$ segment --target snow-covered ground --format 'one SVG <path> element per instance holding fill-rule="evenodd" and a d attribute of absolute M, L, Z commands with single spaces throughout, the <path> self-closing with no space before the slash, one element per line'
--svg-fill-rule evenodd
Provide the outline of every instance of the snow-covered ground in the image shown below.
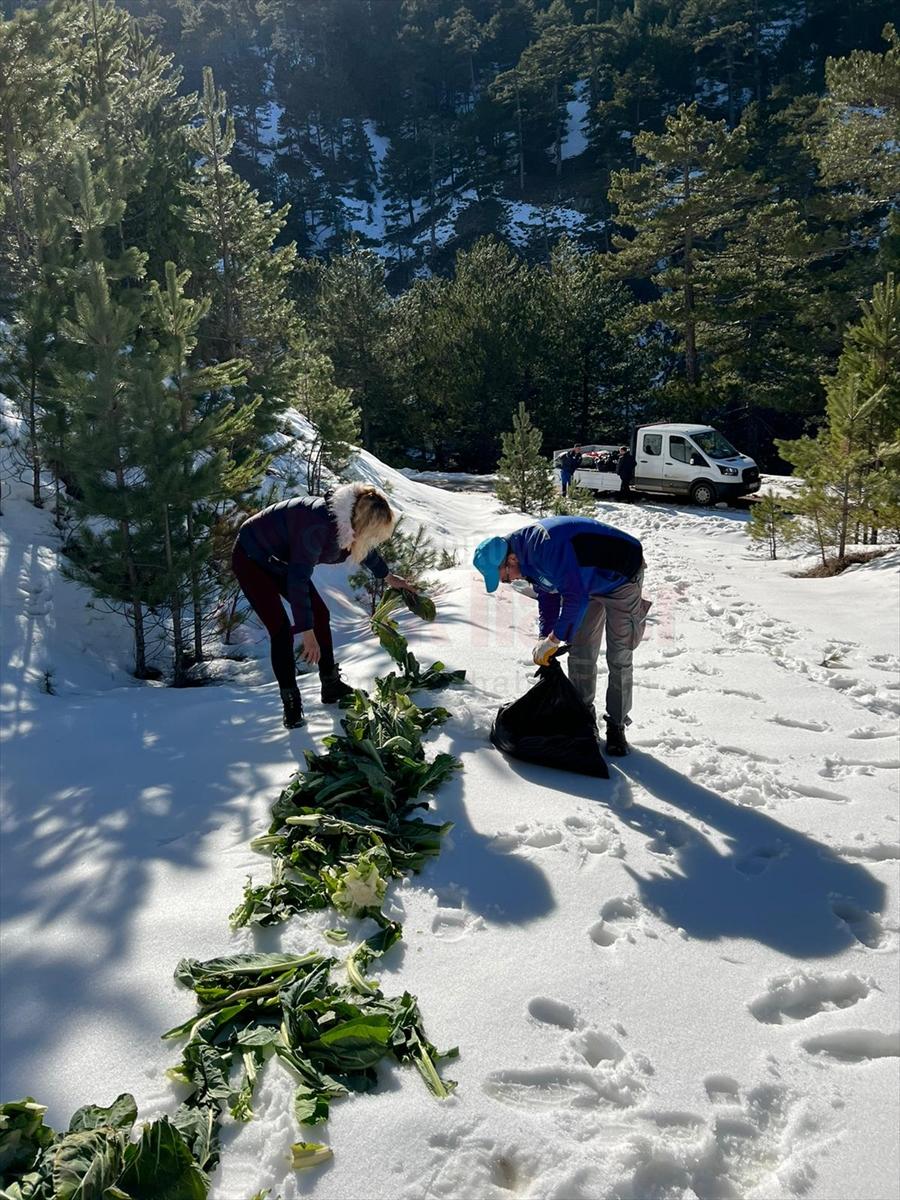
<path fill-rule="evenodd" d="M 439 860 L 391 893 L 406 939 L 382 961 L 385 992 L 417 994 L 433 1042 L 461 1048 L 447 1072 L 460 1086 L 448 1102 L 433 1101 L 414 1072 L 385 1070 L 380 1091 L 337 1103 L 322 1136 L 336 1152 L 331 1166 L 295 1177 L 290 1168 L 292 1080 L 277 1062 L 267 1065 L 250 1125 L 228 1124 L 211 1200 L 245 1200 L 265 1186 L 280 1197 L 487 1200 L 672 1200 L 729 1198 L 891 1200 L 898 1195 L 898 811 L 897 553 L 831 580 L 799 580 L 749 550 L 743 513 L 654 504 L 597 504 L 597 514 L 643 538 L 652 621 L 637 657 L 632 756 L 613 765 L 608 783 L 506 761 L 486 740 L 495 707 L 529 685 L 534 604 L 506 588 L 488 598 L 467 562 L 477 539 L 521 525 L 488 494 L 440 490 L 361 455 L 356 474 L 386 483 L 396 504 L 442 545 L 457 547 L 462 566 L 442 573 L 438 623 L 406 626 L 415 653 L 468 669 L 470 684 L 442 695 L 455 717 L 432 741 L 462 757 L 465 769 L 435 796 L 435 816 L 456 823 Z M 124 673 L 128 632 L 60 576 L 52 525 L 15 487 L 0 525 L 3 654 L 3 1099 L 36 1096 L 59 1128 L 79 1105 L 132 1090 L 146 1119 L 175 1106 L 165 1070 L 178 1056 L 158 1035 L 192 1012 L 192 998 L 171 979 L 177 960 L 249 949 L 323 949 L 327 913 L 294 920 L 280 930 L 227 932 L 245 875 L 266 876 L 269 864 L 247 849 L 289 773 L 335 726 L 338 713 L 318 706 L 314 677 L 301 682 L 311 721 L 292 734 L 282 730 L 275 686 L 252 660 L 242 683 L 180 692 L 138 685 Z M 388 665 L 337 567 L 321 571 L 350 681 L 365 685 Z M 260 633 L 248 627 L 247 653 L 265 653 Z M 58 696 L 41 691 L 43 671 L 52 670 Z"/>

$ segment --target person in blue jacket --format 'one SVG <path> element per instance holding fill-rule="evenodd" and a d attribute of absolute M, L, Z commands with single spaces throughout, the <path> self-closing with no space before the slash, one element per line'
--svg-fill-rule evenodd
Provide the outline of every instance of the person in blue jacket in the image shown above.
<path fill-rule="evenodd" d="M 559 460 L 561 494 L 565 498 L 575 471 L 581 466 L 582 456 L 580 445 L 565 452 Z"/>
<path fill-rule="evenodd" d="M 627 533 L 588 517 L 561 516 L 542 519 L 503 537 L 495 536 L 481 541 L 474 554 L 474 565 L 482 575 L 489 594 L 501 584 L 525 579 L 538 595 L 540 640 L 532 651 L 535 664 L 547 665 L 562 643 L 569 643 L 568 676 L 582 700 L 593 711 L 597 677 L 597 662 L 605 628 L 608 675 L 605 710 L 607 750 L 612 755 L 628 754 L 625 730 L 632 705 L 633 653 L 643 637 L 650 603 L 641 596 L 644 564 L 641 542 Z"/>

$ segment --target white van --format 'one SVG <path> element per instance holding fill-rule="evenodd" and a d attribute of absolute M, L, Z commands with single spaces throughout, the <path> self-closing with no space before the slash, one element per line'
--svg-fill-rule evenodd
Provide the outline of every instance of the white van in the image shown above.
<path fill-rule="evenodd" d="M 738 452 L 720 432 L 707 425 L 666 423 L 640 427 L 635 435 L 632 447 L 636 462 L 632 491 L 651 494 L 664 494 L 689 497 L 698 505 L 706 505 L 754 493 L 760 489 L 760 473 L 754 460 Z M 616 492 L 621 488 L 618 475 L 585 467 L 575 472 L 575 480 L 588 489 L 600 492 Z"/>

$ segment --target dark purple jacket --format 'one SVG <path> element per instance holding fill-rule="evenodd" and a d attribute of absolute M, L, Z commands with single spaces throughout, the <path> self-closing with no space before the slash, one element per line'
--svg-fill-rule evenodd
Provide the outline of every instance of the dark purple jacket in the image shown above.
<path fill-rule="evenodd" d="M 293 497 L 271 506 L 248 518 L 240 528 L 237 541 L 248 556 L 275 576 L 286 581 L 287 597 L 292 610 L 294 626 L 297 631 L 308 631 L 313 625 L 310 586 L 313 569 L 319 563 L 335 564 L 345 562 L 350 552 L 338 545 L 337 521 L 327 506 L 327 497 Z M 384 578 L 390 571 L 378 552 L 373 549 L 362 562 L 377 578 Z"/>

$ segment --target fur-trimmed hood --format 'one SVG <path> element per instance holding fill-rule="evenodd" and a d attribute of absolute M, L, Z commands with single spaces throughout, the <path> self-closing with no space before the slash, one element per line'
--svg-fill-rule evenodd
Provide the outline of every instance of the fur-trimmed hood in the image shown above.
<path fill-rule="evenodd" d="M 357 499 L 360 494 L 368 485 L 362 482 L 353 482 L 341 485 L 328 494 L 326 500 L 329 511 L 336 521 L 338 546 L 343 549 L 350 550 L 355 536 L 352 524 L 352 514 Z"/>

